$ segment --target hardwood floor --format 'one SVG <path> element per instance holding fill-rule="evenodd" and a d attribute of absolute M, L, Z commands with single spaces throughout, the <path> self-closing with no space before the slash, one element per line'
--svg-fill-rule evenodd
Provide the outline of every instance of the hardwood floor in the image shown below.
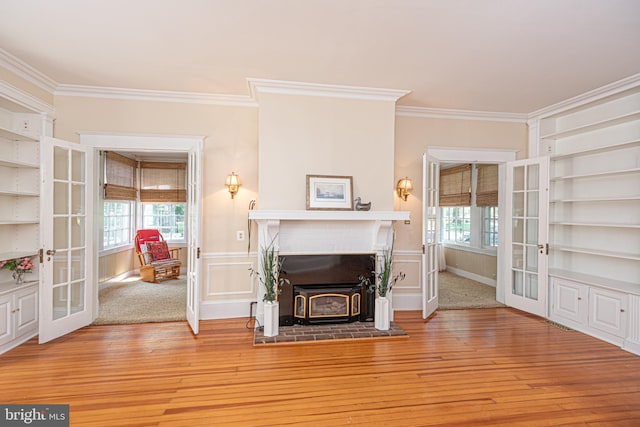
<path fill-rule="evenodd" d="M 70 404 L 71 426 L 288 426 L 336 426 L 340 425 L 403 426 L 451 425 L 460 426 L 516 425 L 537 426 L 579 425 L 598 426 L 640 426 L 640 357 L 577 332 L 561 330 L 535 317 L 507 308 L 475 310 L 442 310 L 425 323 L 418 312 L 396 312 L 396 321 L 411 337 L 368 341 L 353 341 L 252 347 L 253 332 L 245 328 L 246 319 L 201 321 L 201 334 L 194 338 L 185 323 L 91 326 L 44 345 L 32 340 L 0 357 L 0 403 Z"/>

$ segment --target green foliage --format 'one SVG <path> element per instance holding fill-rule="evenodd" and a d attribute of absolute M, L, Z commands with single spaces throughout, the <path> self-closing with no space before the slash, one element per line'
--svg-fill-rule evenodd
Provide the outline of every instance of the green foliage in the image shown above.
<path fill-rule="evenodd" d="M 268 302 L 272 302 L 276 301 L 282 290 L 282 284 L 290 284 L 289 279 L 281 278 L 280 275 L 284 258 L 277 255 L 274 248 L 274 238 L 262 251 L 260 255 L 261 259 L 260 265 L 263 271 L 257 271 L 253 269 L 250 269 L 252 275 L 256 275 L 265 288 L 265 294 L 263 297 L 263 301 Z"/>
<path fill-rule="evenodd" d="M 385 298 L 399 280 L 404 280 L 405 276 L 403 272 L 393 275 L 393 255 L 394 237 L 391 247 L 384 251 L 381 260 L 379 271 L 371 271 L 375 278 L 376 283 L 373 286 L 369 277 L 360 276 L 361 283 L 369 286 L 369 291 L 372 292 L 377 289 L 378 296 Z"/>

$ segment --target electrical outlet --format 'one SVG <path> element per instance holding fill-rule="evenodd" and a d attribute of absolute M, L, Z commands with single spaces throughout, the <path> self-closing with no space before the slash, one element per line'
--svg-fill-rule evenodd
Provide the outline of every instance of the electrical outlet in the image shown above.
<path fill-rule="evenodd" d="M 243 241 L 245 238 L 245 234 L 243 230 L 238 230 L 237 233 L 237 240 L 239 241 Z"/>

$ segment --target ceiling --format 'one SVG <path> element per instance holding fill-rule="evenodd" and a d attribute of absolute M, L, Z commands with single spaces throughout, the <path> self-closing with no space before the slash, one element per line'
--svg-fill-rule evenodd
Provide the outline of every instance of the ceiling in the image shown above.
<path fill-rule="evenodd" d="M 640 72 L 640 0 L 223 0 L 0 0 L 0 47 L 59 84 L 249 96 L 248 78 L 410 90 L 397 104 L 409 106 L 493 112 L 529 113 Z"/>

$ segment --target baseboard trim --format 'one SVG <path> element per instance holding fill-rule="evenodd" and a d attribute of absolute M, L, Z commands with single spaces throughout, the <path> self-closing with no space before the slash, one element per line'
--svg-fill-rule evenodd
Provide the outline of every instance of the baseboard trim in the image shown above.
<path fill-rule="evenodd" d="M 422 310 L 422 293 L 401 294 L 394 292 L 392 297 L 393 309 L 397 311 L 403 311 Z"/>
<path fill-rule="evenodd" d="M 477 274 L 468 272 L 464 270 L 448 266 L 447 265 L 446 271 L 450 272 L 459 276 L 467 278 L 487 285 L 491 286 L 495 288 L 497 285 L 497 280 L 478 275 Z"/>
<path fill-rule="evenodd" d="M 200 304 L 200 320 L 208 320 L 247 317 L 250 317 L 250 306 L 252 302 L 255 302 L 255 299 L 236 299 L 232 300 L 210 301 L 202 301 Z M 253 314 L 255 316 L 255 310 Z"/>

